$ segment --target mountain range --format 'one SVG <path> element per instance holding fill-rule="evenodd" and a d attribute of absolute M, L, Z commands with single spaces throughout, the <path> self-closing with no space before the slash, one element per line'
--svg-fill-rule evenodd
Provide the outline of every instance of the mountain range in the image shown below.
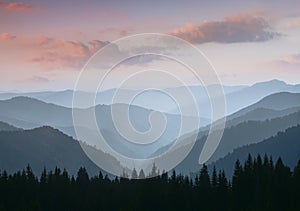
<path fill-rule="evenodd" d="M 300 85 L 293 85 L 277 80 L 270 80 L 272 81 L 260 82 L 250 86 L 239 85 L 235 86 L 222 86 L 225 95 L 227 111 L 227 115 L 231 114 L 258 101 L 267 96 L 279 92 L 300 92 Z M 138 95 L 131 104 L 134 105 L 162 112 L 177 114 L 180 112 L 177 106 L 171 98 L 156 90 L 148 90 L 144 91 L 140 90 L 114 89 L 109 89 L 97 93 L 95 97 L 95 105 L 103 104 L 108 105 L 112 104 L 114 95 L 118 92 L 124 101 L 119 101 L 116 103 L 127 103 L 126 100 L 130 96 L 138 94 Z M 6 93 L 0 93 L 0 99 L 5 100 L 19 96 L 25 96 L 43 101 L 47 103 L 51 103 L 65 107 L 72 107 L 72 100 L 74 92 L 73 90 L 63 90 L 65 91 L 32 92 L 20 93 L 16 92 Z M 190 86 L 188 87 L 196 101 L 202 118 L 211 119 L 210 97 L 208 96 L 207 89 L 216 87 L 220 85 L 209 85 L 208 87 L 200 86 Z M 176 87 L 172 88 L 162 89 L 162 91 L 170 91 L 180 93 L 187 87 Z M 87 92 L 77 91 L 83 96 L 93 94 Z M 188 104 L 182 106 L 189 106 Z"/>
<path fill-rule="evenodd" d="M 28 129 L 44 126 L 50 126 L 59 129 L 66 134 L 71 136 L 76 139 L 77 139 L 73 124 L 72 109 L 50 103 L 46 103 L 42 101 L 32 98 L 20 96 L 7 100 L 0 100 L 0 121 L 2 121 L 15 126 L 19 128 Z M 98 126 L 104 137 L 108 142 L 110 146 L 126 155 L 130 157 L 144 158 L 152 154 L 157 148 L 168 145 L 176 139 L 181 123 L 181 118 L 179 115 L 160 113 L 166 117 L 166 127 L 164 131 L 154 144 L 147 145 L 147 148 L 141 146 L 130 142 L 120 135 L 115 125 L 115 120 L 111 114 L 112 107 L 117 114 L 117 116 L 125 121 L 128 117 L 123 113 L 126 111 L 127 105 L 123 104 L 116 104 L 112 105 L 98 105 L 94 108 L 78 109 L 84 116 L 85 113 L 92 112 L 95 108 L 96 119 Z M 141 132 L 144 132 L 150 129 L 149 115 L 155 111 L 132 105 L 130 105 L 128 113 L 131 123 L 135 129 Z M 88 137 L 82 141 L 86 142 L 90 145 L 100 148 L 102 147 L 97 145 L 98 131 L 86 128 L 84 118 L 78 127 L 86 133 Z M 201 123 L 206 120 L 200 119 Z M 189 119 L 193 117 L 185 117 Z"/>
<path fill-rule="evenodd" d="M 300 124 L 300 112 L 299 108 L 300 104 L 300 94 L 288 93 L 284 92 L 268 96 L 260 101 L 228 117 L 223 135 L 216 150 L 208 162 L 209 163 L 213 162 L 223 157 L 232 152 L 236 148 L 255 143 L 258 143 L 274 135 L 278 132 Z M 177 171 L 185 173 L 191 172 L 194 169 L 200 168 L 198 161 L 200 153 L 205 143 L 209 127 L 203 127 L 200 132 L 197 140 L 193 148 L 185 160 L 176 167 Z M 284 110 L 275 110 L 269 109 L 273 104 L 272 98 L 275 102 L 280 99 L 287 104 L 281 107 L 277 104 L 276 109 L 282 108 Z M 271 112 L 260 116 L 256 113 L 266 109 Z M 258 105 L 262 106 L 261 109 Z M 271 102 L 269 104 L 265 102 Z M 243 111 L 249 111 L 247 112 L 241 112 Z"/>
<path fill-rule="evenodd" d="M 65 168 L 72 173 L 76 172 L 81 165 L 85 166 L 93 174 L 100 170 L 83 152 L 79 143 L 87 142 L 87 147 L 95 153 L 103 153 L 98 142 L 97 131 L 87 127 L 85 122 L 90 120 L 84 118 L 76 128 L 87 134 L 86 140 L 82 139 L 77 141 L 72 115 L 72 109 L 68 106 L 72 99 L 73 91 L 68 90 L 61 92 L 11 93 L 0 93 L 0 102 L 0 167 L 12 171 L 19 170 L 29 163 L 38 173 L 45 166 L 49 168 L 59 167 Z M 225 170 L 230 175 L 233 160 L 239 158 L 243 160 L 248 152 L 252 153 L 269 154 L 276 158 L 282 154 L 289 165 L 294 165 L 299 156 L 298 152 L 300 148 L 296 142 L 299 128 L 300 120 L 300 85 L 290 85 L 278 80 L 274 80 L 255 84 L 251 86 L 240 86 L 224 87 L 227 104 L 227 112 L 225 128 L 221 141 L 213 155 L 207 162 L 210 168 L 214 165 Z M 80 111 L 84 117 L 87 112 L 95 111 L 97 126 L 111 148 L 129 157 L 142 159 L 156 156 L 168 150 L 176 140 L 181 124 L 181 119 L 173 105 L 161 95 L 155 92 L 148 92 L 134 103 L 140 105 L 127 105 L 122 103 L 110 104 L 116 89 L 98 93 L 96 102 L 105 102 L 106 105 L 98 104 L 94 107 L 82 108 L 75 108 L 75 111 Z M 210 126 L 210 105 L 204 86 L 189 87 L 195 95 L 198 105 L 206 115 L 200 118 L 201 128 L 190 128 L 182 138 L 187 140 L 185 147 L 189 146 L 189 134 L 199 130 L 197 141 L 189 154 L 175 169 L 185 174 L 196 171 L 200 166 L 198 161 L 200 153 L 205 143 Z M 136 130 L 142 133 L 146 132 L 151 128 L 149 117 L 156 112 L 165 117 L 167 124 L 164 132 L 154 143 L 143 147 L 129 141 L 119 133 L 111 114 L 113 107 L 118 117 L 127 118 L 124 111 L 128 108 L 129 118 L 132 125 Z M 137 90 L 121 90 L 125 97 L 132 92 Z M 117 160 L 108 155 L 108 156 L 116 166 L 120 166 Z M 179 94 L 183 87 L 173 88 Z M 289 146 L 284 146 L 284 139 L 288 140 Z M 174 153 L 180 153 L 180 147 Z M 160 110 L 158 105 L 163 105 Z"/>

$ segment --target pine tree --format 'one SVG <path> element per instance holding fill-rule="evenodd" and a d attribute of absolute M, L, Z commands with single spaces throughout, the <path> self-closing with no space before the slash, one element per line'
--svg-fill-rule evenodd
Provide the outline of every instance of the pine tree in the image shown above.
<path fill-rule="evenodd" d="M 77 183 L 82 186 L 87 186 L 89 182 L 89 177 L 87 172 L 85 168 L 81 167 L 80 168 L 77 174 L 76 183 Z"/>
<path fill-rule="evenodd" d="M 138 177 L 136 169 L 134 168 L 131 175 L 131 179 L 138 179 Z"/>
<path fill-rule="evenodd" d="M 215 165 L 213 168 L 212 179 L 211 184 L 214 191 L 216 191 L 218 184 L 218 178 L 217 173 Z"/>
<path fill-rule="evenodd" d="M 239 182 L 240 182 L 240 178 L 242 174 L 243 170 L 241 165 L 239 159 L 238 159 L 235 164 L 234 172 L 232 180 L 232 186 L 233 190 L 238 190 Z"/>
<path fill-rule="evenodd" d="M 129 178 L 129 175 L 125 169 L 123 167 L 123 171 L 121 175 L 122 178 Z"/>
<path fill-rule="evenodd" d="M 99 171 L 98 177 L 100 181 L 103 180 L 103 176 L 102 171 Z"/>
<path fill-rule="evenodd" d="M 139 177 L 138 175 L 139 179 L 145 179 L 145 174 L 142 168 L 139 173 Z"/>
<path fill-rule="evenodd" d="M 287 204 L 289 199 L 288 194 L 289 190 L 288 188 L 290 184 L 287 182 L 290 181 L 291 176 L 290 169 L 284 165 L 282 160 L 281 157 L 279 157 L 275 165 L 275 174 L 276 192 L 279 194 L 276 194 L 275 199 L 277 206 L 280 210 L 283 210 L 284 209 L 284 205 L 282 204 Z M 281 201 L 280 203 L 278 202 Z"/>
<path fill-rule="evenodd" d="M 248 173 L 252 172 L 253 168 L 253 160 L 251 154 L 248 154 L 248 157 L 245 163 L 244 168 L 245 172 L 250 172 Z"/>
<path fill-rule="evenodd" d="M 263 166 L 265 167 L 269 167 L 270 163 L 269 164 L 269 159 L 267 155 L 267 154 L 264 155 L 264 159 Z"/>
<path fill-rule="evenodd" d="M 199 188 L 200 188 L 207 191 L 210 189 L 210 178 L 208 173 L 208 169 L 206 165 L 204 163 L 200 172 L 199 181 Z"/>
<path fill-rule="evenodd" d="M 294 210 L 300 210 L 300 205 L 299 201 L 300 195 L 300 160 L 299 160 L 296 167 L 294 169 L 292 181 L 292 200 L 295 205 Z"/>
<path fill-rule="evenodd" d="M 157 168 L 155 164 L 156 163 L 153 163 L 150 175 L 150 177 L 154 177 L 159 175 L 158 174 Z"/>
<path fill-rule="evenodd" d="M 32 183 L 36 182 L 36 179 L 32 170 L 29 164 L 28 164 L 26 168 L 26 177 L 28 182 L 32 184 Z"/>
<path fill-rule="evenodd" d="M 46 184 L 47 182 L 47 172 L 45 166 L 44 168 L 41 175 L 40 180 L 40 181 L 42 184 Z"/>

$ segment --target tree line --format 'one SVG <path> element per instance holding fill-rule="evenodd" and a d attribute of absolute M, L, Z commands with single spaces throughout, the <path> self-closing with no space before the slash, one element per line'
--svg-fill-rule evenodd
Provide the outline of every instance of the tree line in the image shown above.
<path fill-rule="evenodd" d="M 99 172 L 97 176 L 90 177 L 84 167 L 80 168 L 76 176 L 70 176 L 67 171 L 56 168 L 52 171 L 43 170 L 39 177 L 35 176 L 29 165 L 23 170 L 9 175 L 5 170 L 0 172 L 0 210 L 300 210 L 300 160 L 292 172 L 289 167 L 285 166 L 280 158 L 273 164 L 272 157 L 264 156 L 263 158 L 259 155 L 253 159 L 249 153 L 247 160 L 243 164 L 236 160 L 233 177 L 229 180 L 223 170 L 217 171 L 215 167 L 210 174 L 206 165 L 203 165 L 198 174 L 193 178 L 172 172 L 165 172 L 155 177 L 139 180 L 135 178 L 146 177 L 143 171 L 137 172 L 133 170 L 131 179 L 120 177 L 112 178 Z"/>

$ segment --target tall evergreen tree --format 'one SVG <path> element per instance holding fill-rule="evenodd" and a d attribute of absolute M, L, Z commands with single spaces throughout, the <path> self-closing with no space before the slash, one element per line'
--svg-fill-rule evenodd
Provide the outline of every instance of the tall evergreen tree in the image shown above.
<path fill-rule="evenodd" d="M 213 190 L 216 191 L 216 190 L 218 186 L 218 178 L 216 168 L 214 165 L 213 170 L 211 182 L 211 185 Z"/>
<path fill-rule="evenodd" d="M 138 177 L 136 169 L 134 168 L 132 172 L 131 177 L 133 179 L 138 179 Z"/>
<path fill-rule="evenodd" d="M 202 190 L 207 191 L 209 190 L 211 186 L 210 179 L 207 166 L 204 163 L 201 170 L 200 169 L 199 182 L 199 188 L 204 189 Z"/>
<path fill-rule="evenodd" d="M 145 174 L 142 168 L 139 173 L 139 177 L 138 175 L 139 179 L 145 179 Z"/>

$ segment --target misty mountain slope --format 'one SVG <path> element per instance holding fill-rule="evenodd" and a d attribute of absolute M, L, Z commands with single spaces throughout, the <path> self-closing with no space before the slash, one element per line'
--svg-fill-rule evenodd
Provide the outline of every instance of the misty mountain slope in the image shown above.
<path fill-rule="evenodd" d="M 247 86 L 223 86 L 224 91 L 227 104 L 227 114 L 231 114 L 258 101 L 268 95 L 279 92 L 300 92 L 300 85 L 291 85 L 281 81 L 273 80 L 255 84 L 249 87 Z M 136 97 L 132 103 L 134 105 L 163 112 L 176 114 L 180 113 L 176 105 L 171 98 L 157 91 L 146 91 Z M 14 97 L 21 96 L 25 96 L 38 99 L 48 103 L 52 103 L 61 106 L 70 108 L 72 105 L 73 90 L 66 90 L 65 91 L 18 93 L 0 93 L 0 99 L 5 100 Z M 211 119 L 211 109 L 210 100 L 207 94 L 205 87 L 201 86 L 189 86 L 189 87 L 198 105 L 201 118 Z M 112 99 L 115 93 L 118 91 L 122 97 L 122 99 L 128 99 L 128 97 L 134 94 L 138 94 L 141 90 L 110 89 L 97 93 L 95 101 L 96 105 L 100 104 L 104 104 L 108 105 L 112 104 Z M 178 87 L 176 88 L 171 88 L 165 89 L 166 91 L 170 90 L 180 93 L 185 87 Z M 83 96 L 92 94 L 90 93 L 80 92 Z M 209 85 L 212 87 L 216 87 L 218 85 Z M 184 107 L 190 107 L 187 103 Z M 119 103 L 126 103 L 124 102 L 116 102 Z"/>
<path fill-rule="evenodd" d="M 23 96 L 34 98 L 49 103 L 51 103 L 65 107 L 72 107 L 72 103 L 74 91 L 72 90 L 64 90 L 62 91 L 54 91 L 36 92 L 14 93 L 0 93 L 0 100 L 6 100 L 14 97 Z M 148 91 L 143 93 L 147 98 L 136 99 L 133 103 L 135 105 L 140 106 L 151 109 L 158 110 L 166 112 L 168 109 L 170 101 L 166 99 L 163 95 L 158 93 L 157 91 Z M 129 96 L 133 94 L 142 91 L 140 90 L 118 89 L 109 89 L 97 93 L 96 98 L 96 104 L 112 104 L 112 100 L 114 95 L 117 91 L 121 93 L 122 96 Z M 195 96 L 195 97 L 200 99 L 204 96 L 205 98 L 206 94 L 205 87 L 199 86 L 189 86 L 190 90 Z M 224 86 L 224 92 L 228 94 L 238 91 L 248 86 Z M 183 87 L 177 87 L 173 88 L 168 88 L 164 90 L 173 90 L 179 92 L 185 88 Z M 92 93 L 87 93 L 81 92 L 82 95 L 87 94 L 87 95 Z M 156 106 L 154 101 L 160 102 L 160 105 L 156 103 Z M 214 84 L 210 86 L 215 86 Z"/>
<path fill-rule="evenodd" d="M 31 125 L 33 127 L 46 125 L 57 126 L 57 125 L 64 126 L 69 126 L 73 124 L 72 119 L 72 113 L 71 109 L 43 102 L 32 98 L 26 97 L 16 97 L 11 99 L 7 100 L 0 101 L 0 117 L 5 121 L 11 124 L 17 125 L 18 127 L 27 128 Z"/>
<path fill-rule="evenodd" d="M 280 92 L 281 93 L 276 93 L 265 97 L 259 101 L 230 115 L 226 117 L 226 127 L 230 127 L 246 121 L 262 121 L 279 117 L 282 117 L 298 111 L 300 110 L 300 93 L 296 93 Z M 209 130 L 210 125 L 201 128 L 201 131 Z M 218 121 L 215 123 L 218 124 Z"/>
<path fill-rule="evenodd" d="M 70 135 L 77 140 L 73 126 L 72 109 L 43 102 L 32 98 L 24 97 L 17 97 L 9 100 L 0 101 L 0 120 L 24 129 L 30 129 L 46 125 L 59 129 L 66 134 Z M 153 153 L 157 149 L 167 145 L 177 137 L 181 121 L 180 115 L 164 114 L 166 119 L 166 127 L 162 134 L 154 144 L 150 145 L 146 148 L 139 146 L 128 141 L 118 134 L 117 128 L 115 126 L 116 121 L 113 118 L 111 114 L 111 109 L 114 107 L 117 119 L 125 120 L 128 117 L 124 111 L 129 107 L 124 104 L 116 104 L 112 105 L 98 105 L 95 107 L 96 120 L 100 130 L 105 131 L 104 136 L 108 143 L 120 149 L 119 145 L 123 146 L 124 153 L 130 157 L 146 157 Z M 145 132 L 150 129 L 149 116 L 155 111 L 132 105 L 129 108 L 129 117 L 131 123 L 135 129 L 141 132 Z M 79 127 L 83 129 L 88 138 L 81 141 L 86 141 L 89 145 L 96 146 L 101 149 L 101 146 L 97 145 L 99 142 L 96 130 L 92 132 L 90 128 L 86 128 L 90 118 L 84 118 L 95 108 L 89 108 L 87 109 L 76 109 L 76 111 L 80 111 L 83 115 Z M 128 121 L 121 125 L 128 124 Z"/>
<path fill-rule="evenodd" d="M 211 164 L 210 166 L 210 170 L 214 164 L 218 169 L 224 169 L 227 176 L 231 177 L 233 173 L 234 167 L 233 163 L 238 159 L 243 163 L 247 159 L 249 152 L 255 158 L 259 153 L 263 157 L 266 153 L 268 156 L 272 156 L 274 163 L 280 156 L 287 166 L 294 167 L 297 163 L 300 158 L 300 125 L 297 126 L 288 129 L 283 132 L 279 132 L 278 134 L 263 141 L 259 143 L 253 144 L 239 148 L 235 149 L 233 152 Z"/>
<path fill-rule="evenodd" d="M 0 121 L 0 131 L 18 131 L 22 129 L 13 126 L 4 122 Z"/>
<path fill-rule="evenodd" d="M 259 143 L 265 139 L 277 134 L 279 131 L 283 131 L 290 127 L 300 124 L 300 110 L 298 112 L 282 117 L 264 121 L 250 121 L 244 122 L 230 128 L 226 128 L 218 146 L 216 150 L 208 161 L 207 163 L 213 162 L 223 157 L 232 152 L 236 148 L 255 143 Z M 199 137 L 190 153 L 176 168 L 178 171 L 188 173 L 199 167 L 198 161 L 200 153 L 206 140 L 206 135 L 199 135 Z"/>
<path fill-rule="evenodd" d="M 230 115 L 246 107 L 259 101 L 265 97 L 276 93 L 283 92 L 300 93 L 300 85 L 294 85 L 286 84 L 285 82 L 277 80 L 268 81 L 257 83 L 251 86 L 240 89 L 230 93 L 225 93 L 226 107 L 226 116 Z M 212 119 L 212 111 L 210 99 L 206 92 L 202 97 L 196 97 L 197 105 L 200 113 L 202 117 L 206 117 L 207 118 Z M 276 109 L 270 106 L 268 108 L 279 110 L 286 108 Z M 196 96 L 201 94 L 200 92 L 196 92 Z M 191 106 L 187 104 L 183 106 L 185 107 Z M 174 114 L 175 110 L 171 108 L 171 110 Z"/>
<path fill-rule="evenodd" d="M 10 124 L 15 126 L 16 127 L 24 129 L 31 129 L 42 126 L 42 124 L 35 123 L 29 122 L 22 120 L 17 119 L 9 116 L 1 116 L 0 114 L 0 120 L 4 122 L 6 122 Z"/>
<path fill-rule="evenodd" d="M 253 110 L 252 110 L 245 114 L 241 116 L 231 119 L 226 122 L 226 127 L 231 127 L 243 122 L 250 121 L 263 121 L 285 116 L 294 113 L 298 111 L 300 111 L 300 106 L 298 107 L 289 108 L 282 110 L 276 110 L 265 108 L 257 108 Z"/>
<path fill-rule="evenodd" d="M 256 102 L 269 95 L 280 92 L 288 92 L 299 93 L 300 91 L 300 86 L 298 85 L 294 85 L 286 84 L 285 82 L 277 80 L 273 80 L 265 82 L 257 83 L 249 87 L 243 89 L 237 92 L 231 93 L 226 96 L 227 107 L 227 111 L 229 115 L 247 106 Z M 290 106 L 289 102 L 287 101 L 277 101 L 278 105 L 274 105 L 270 107 L 265 107 L 267 108 L 276 109 L 274 110 L 284 109 L 284 105 L 285 103 Z M 265 103 L 268 103 L 267 99 L 266 99 Z"/>
<path fill-rule="evenodd" d="M 300 110 L 298 112 L 282 117 L 264 121 L 251 121 L 245 122 L 229 128 L 225 130 L 223 136 L 219 145 L 217 149 L 213 155 L 208 162 L 211 162 L 222 157 L 231 152 L 236 148 L 241 146 L 259 142 L 266 138 L 270 137 L 276 134 L 277 132 L 286 130 L 288 128 L 300 124 Z"/>
<path fill-rule="evenodd" d="M 0 119 L 11 124 L 21 127 L 24 122 L 24 128 L 27 128 L 29 124 L 33 127 L 47 125 L 54 127 L 58 127 L 63 128 L 72 127 L 73 123 L 72 116 L 72 109 L 44 102 L 33 98 L 25 97 L 17 97 L 7 100 L 0 100 Z M 148 127 L 148 120 L 144 121 L 152 111 L 141 107 L 135 106 L 130 106 L 130 110 L 131 120 L 136 123 L 136 125 L 143 128 Z M 105 118 L 109 118 L 110 114 L 111 107 L 107 105 L 98 105 L 95 109 L 97 117 L 105 123 Z M 104 123 L 100 125 L 103 127 L 111 128 L 111 126 Z M 93 108 L 87 109 L 79 109 L 88 111 Z M 121 106 L 121 104 L 117 104 Z"/>
<path fill-rule="evenodd" d="M 89 159 L 83 151 L 78 141 L 77 141 L 57 130 L 50 127 L 42 127 L 31 130 L 19 131 L 4 131 L 0 132 L 0 168 L 8 170 L 10 173 L 24 168 L 28 164 L 30 164 L 32 168 L 36 173 L 40 174 L 44 167 L 48 169 L 52 169 L 56 166 L 67 169 L 71 174 L 75 174 L 82 165 L 93 175 L 97 174 L 99 172 L 99 168 Z M 118 161 L 111 157 L 110 156 L 111 165 L 119 165 Z M 100 151 L 88 147 L 96 153 L 104 153 Z"/>
<path fill-rule="evenodd" d="M 72 105 L 73 91 L 71 90 L 65 90 L 63 91 L 53 91 L 35 92 L 31 92 L 17 93 L 19 92 L 13 93 L 0 93 L 0 99 L 2 100 L 6 100 L 17 97 L 28 97 L 37 99 L 43 101 L 47 103 L 51 103 L 62 106 L 67 107 L 71 107 Z"/>
<path fill-rule="evenodd" d="M 228 119 L 232 119 L 245 114 L 256 109 L 261 108 L 276 110 L 283 110 L 295 107 L 299 107 L 300 105 L 300 93 L 280 92 L 278 93 L 272 94 L 265 97 L 256 103 L 253 104 L 229 116 Z"/>

